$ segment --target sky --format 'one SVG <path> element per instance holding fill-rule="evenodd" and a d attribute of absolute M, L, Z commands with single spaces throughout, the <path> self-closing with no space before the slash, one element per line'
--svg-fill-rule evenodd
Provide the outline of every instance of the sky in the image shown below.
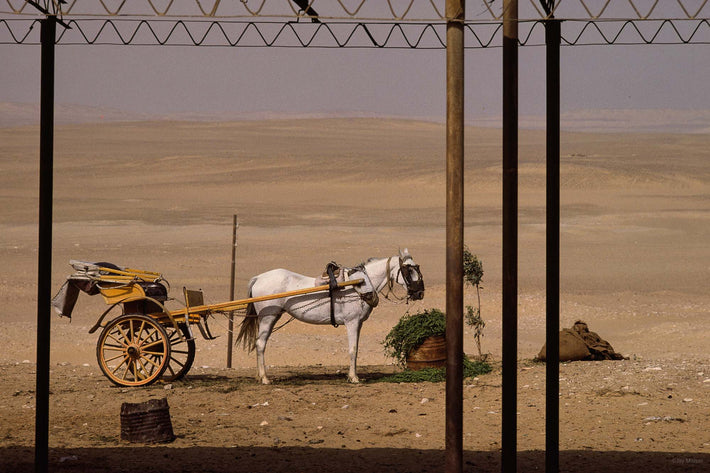
<path fill-rule="evenodd" d="M 59 44 L 56 49 L 55 103 L 111 108 L 146 114 L 203 113 L 247 114 L 257 112 L 296 114 L 365 114 L 443 120 L 445 113 L 445 50 L 276 48 L 77 45 Z M 562 81 L 561 100 L 563 112 L 593 109 L 643 109 L 710 110 L 710 44 L 678 45 L 578 46 L 561 48 Z M 465 58 L 465 112 L 467 121 L 501 115 L 502 52 L 500 48 L 466 49 Z M 40 47 L 35 45 L 0 45 L 0 102 L 38 103 L 39 99 Z M 519 49 L 519 102 L 521 115 L 545 115 L 544 47 L 526 46 Z M 709 27 L 703 30 L 704 37 L 710 37 Z"/>
<path fill-rule="evenodd" d="M 118 46 L 59 46 L 56 51 L 55 102 L 152 113 L 195 112 L 255 112 L 320 113 L 355 112 L 429 118 L 443 117 L 445 106 L 445 52 L 441 50 L 392 50 L 160 47 Z M 710 109 L 710 45 L 652 46 L 583 46 L 562 48 L 562 110 L 609 108 L 635 109 L 662 108 L 686 110 Z M 466 115 L 471 117 L 499 115 L 501 106 L 501 48 L 467 50 L 465 56 Z M 39 46 L 0 45 L 3 66 L 0 70 L 0 101 L 36 103 L 39 98 Z M 544 49 L 539 47 L 520 48 L 519 80 L 520 114 L 544 113 Z"/>

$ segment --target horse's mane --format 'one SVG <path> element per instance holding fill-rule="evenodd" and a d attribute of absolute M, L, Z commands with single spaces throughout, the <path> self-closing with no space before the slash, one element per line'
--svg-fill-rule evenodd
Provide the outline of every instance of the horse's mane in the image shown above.
<path fill-rule="evenodd" d="M 368 260 L 363 263 L 361 263 L 362 265 L 378 260 L 385 259 L 387 258 L 377 257 L 369 257 Z"/>

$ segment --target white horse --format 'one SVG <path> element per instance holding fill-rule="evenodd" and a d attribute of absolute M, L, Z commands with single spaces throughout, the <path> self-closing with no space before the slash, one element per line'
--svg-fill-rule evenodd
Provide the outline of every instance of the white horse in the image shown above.
<path fill-rule="evenodd" d="M 324 324 L 345 325 L 348 339 L 350 362 L 348 380 L 353 383 L 360 382 L 356 373 L 357 352 L 361 326 L 377 304 L 377 294 L 382 292 L 385 298 L 392 293 L 395 283 L 407 289 L 407 299 L 420 300 L 424 294 L 424 285 L 420 270 L 406 248 L 401 254 L 386 258 L 372 258 L 358 267 L 348 270 L 347 280 L 364 279 L 365 283 L 358 286 L 347 286 L 334 290 L 332 309 L 329 293 L 324 291 L 252 303 L 240 327 L 237 341 L 250 351 L 256 348 L 258 377 L 263 384 L 270 384 L 265 368 L 264 353 L 267 342 L 274 326 L 284 312 L 301 321 L 313 324 Z M 283 269 L 274 269 L 254 277 L 250 280 L 248 297 L 258 297 L 316 286 L 316 279 Z"/>

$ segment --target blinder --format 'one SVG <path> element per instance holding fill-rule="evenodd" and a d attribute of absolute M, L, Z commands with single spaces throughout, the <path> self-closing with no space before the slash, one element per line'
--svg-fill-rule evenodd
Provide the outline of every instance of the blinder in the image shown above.
<path fill-rule="evenodd" d="M 399 271 L 403 278 L 408 292 L 408 297 L 414 300 L 419 300 L 423 299 L 424 293 L 424 282 L 419 265 L 404 263 L 403 259 L 400 256 L 399 261 L 400 266 Z M 412 275 L 412 270 L 417 275 L 416 280 Z"/>

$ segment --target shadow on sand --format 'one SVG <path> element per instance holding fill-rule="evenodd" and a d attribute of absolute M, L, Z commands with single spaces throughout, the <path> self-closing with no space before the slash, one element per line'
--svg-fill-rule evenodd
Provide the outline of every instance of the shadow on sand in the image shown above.
<path fill-rule="evenodd" d="M 314 365 L 297 367 L 269 367 L 268 374 L 272 383 L 286 386 L 312 384 L 330 384 L 335 385 L 348 384 L 347 378 L 348 366 Z M 259 384 L 255 376 L 256 370 L 242 370 L 226 374 L 189 374 L 182 380 L 175 383 L 188 383 L 195 387 L 202 386 L 220 385 Z M 367 365 L 358 368 L 358 375 L 362 383 L 375 382 L 402 370 L 393 365 Z"/>
<path fill-rule="evenodd" d="M 444 452 L 440 450 L 428 450 L 381 448 L 367 448 L 355 450 L 309 447 L 242 447 L 220 448 L 206 447 L 174 448 L 163 446 L 127 446 L 104 448 L 50 449 L 49 470 L 53 472 L 198 472 L 202 473 L 243 471 L 255 473 L 296 472 L 342 473 L 383 472 L 393 473 L 444 472 Z M 710 454 L 700 453 L 573 450 L 560 452 L 560 471 L 580 473 L 643 472 L 694 472 L 710 470 Z M 0 471 L 22 473 L 33 472 L 34 450 L 26 447 L 2 447 L 0 451 Z M 489 472 L 500 472 L 500 454 L 496 451 L 464 451 L 464 471 Z M 544 451 L 520 451 L 518 455 L 518 471 L 525 472 L 544 471 Z"/>

